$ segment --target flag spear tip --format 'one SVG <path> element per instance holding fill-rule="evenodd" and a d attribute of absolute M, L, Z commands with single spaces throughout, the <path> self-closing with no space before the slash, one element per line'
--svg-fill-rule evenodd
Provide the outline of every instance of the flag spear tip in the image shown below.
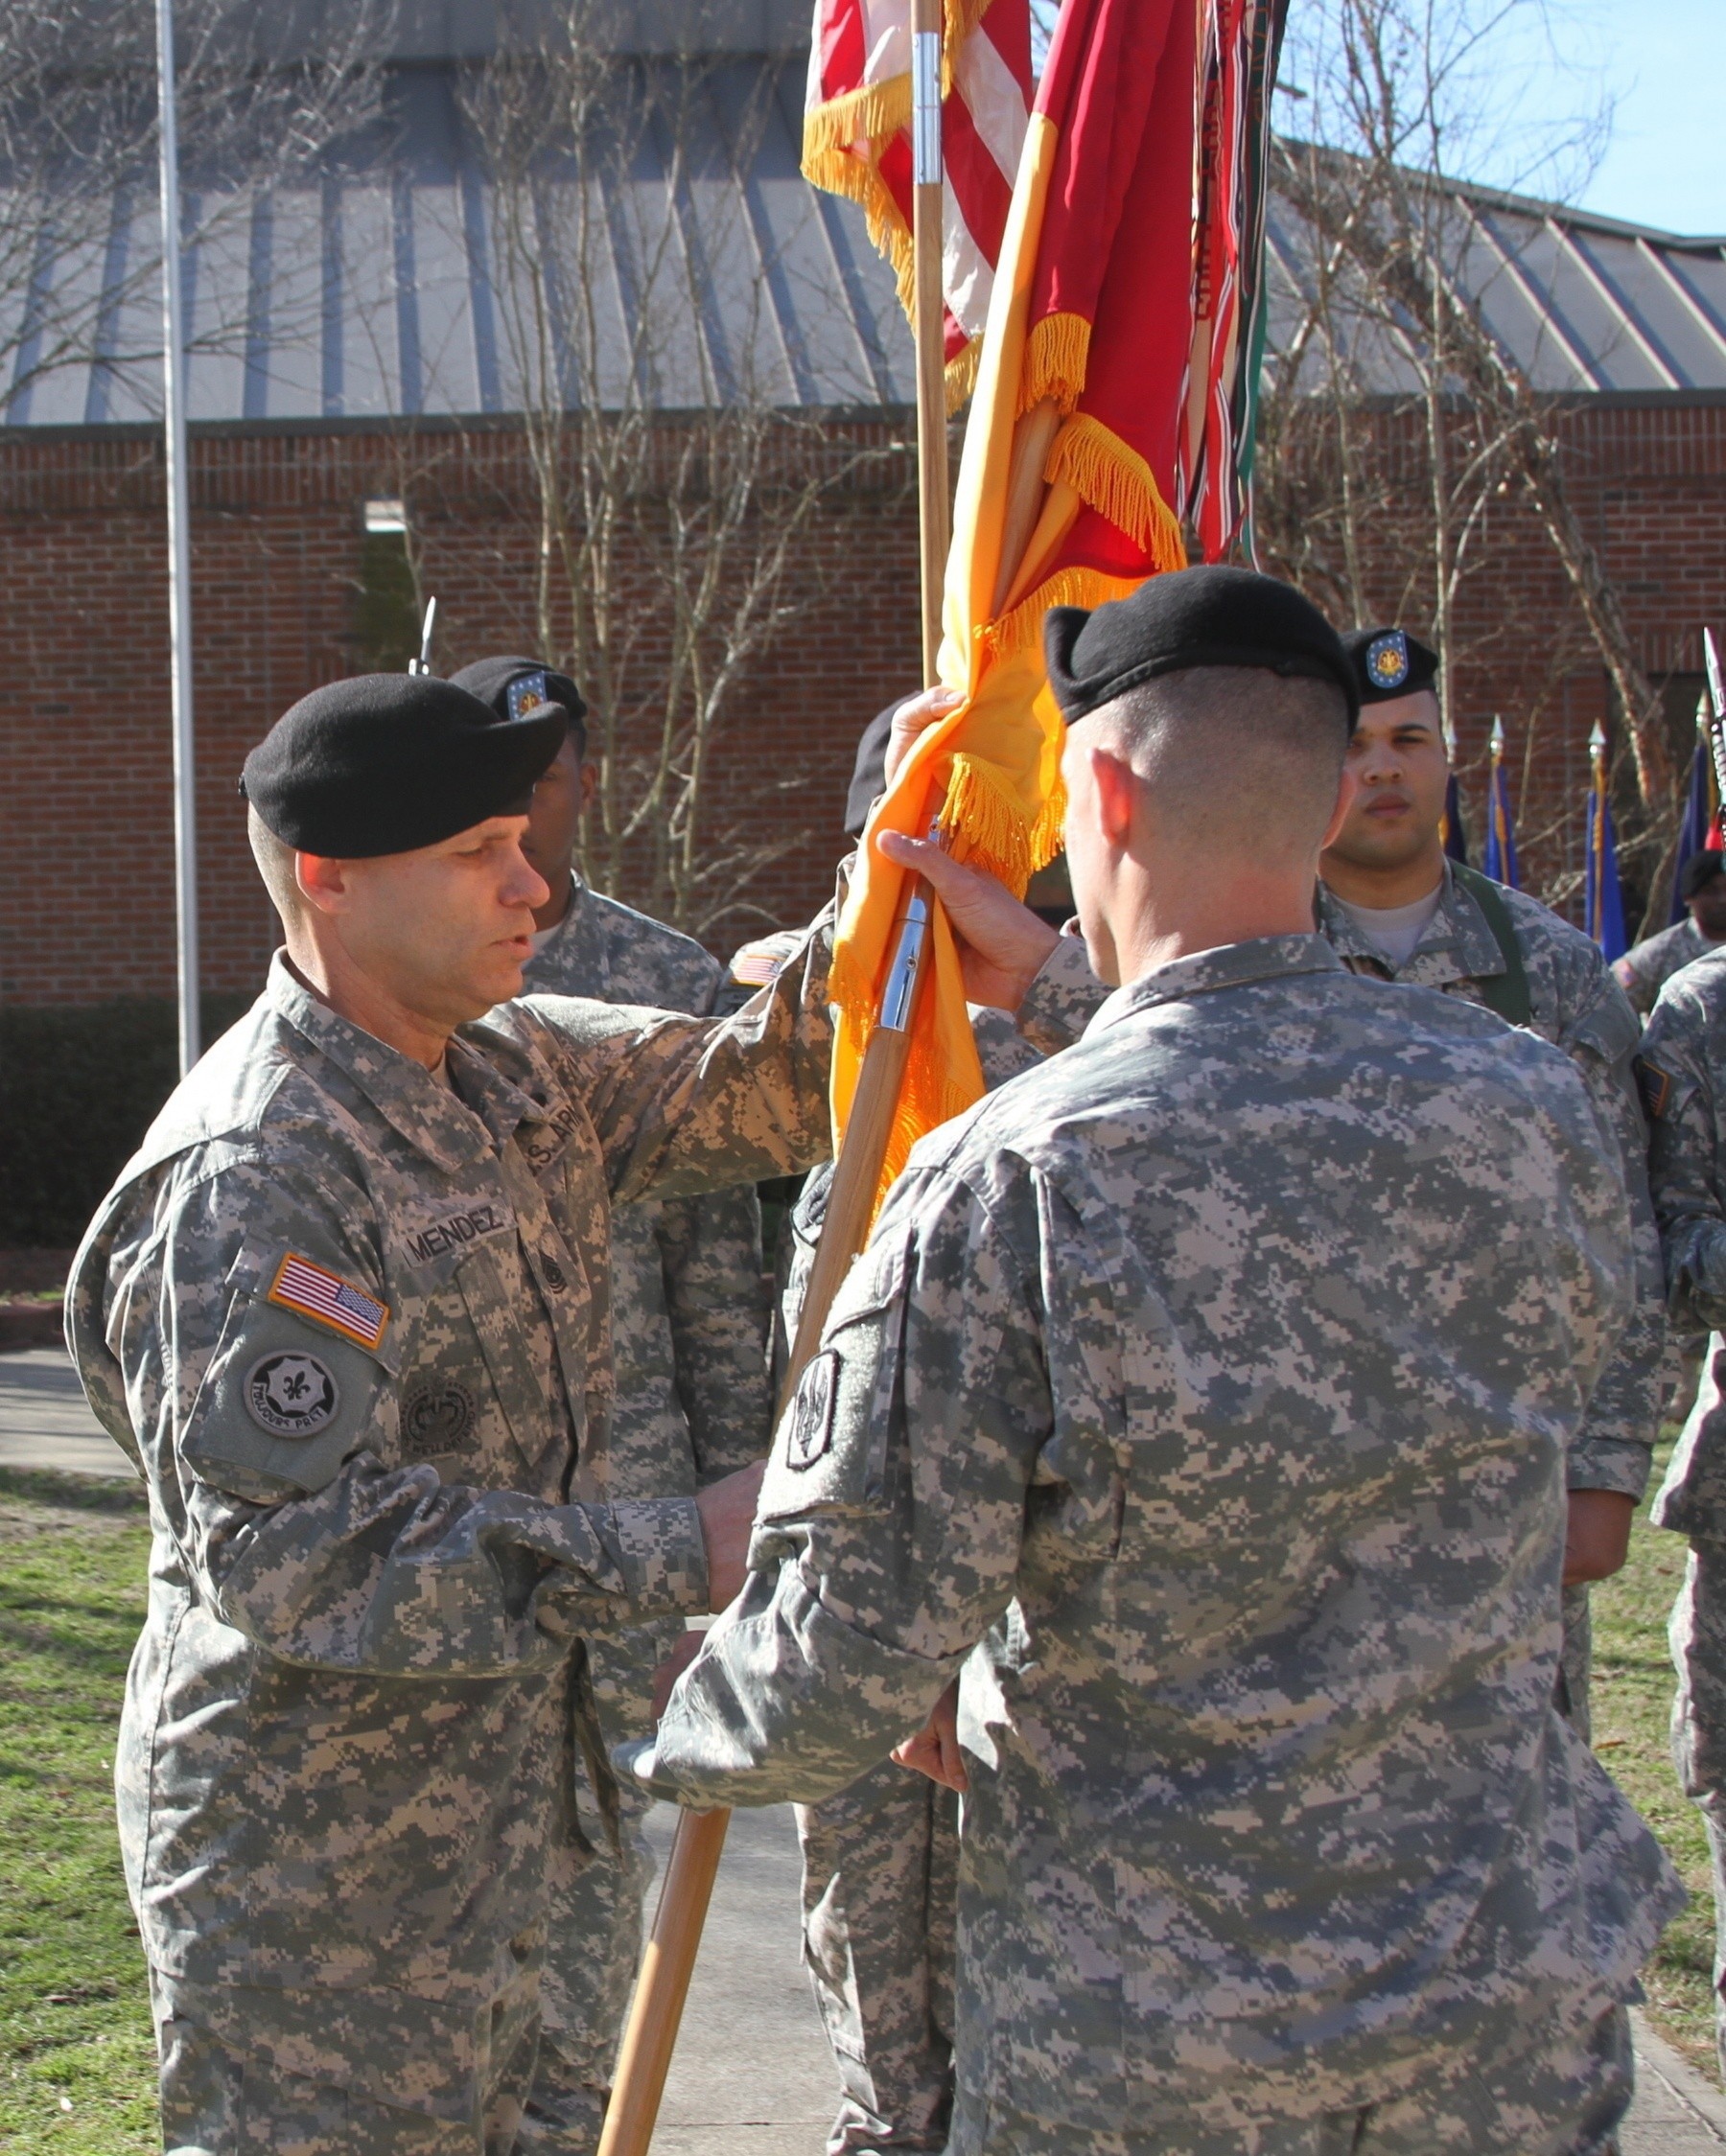
<path fill-rule="evenodd" d="M 1589 748 L 1591 755 L 1597 758 L 1603 756 L 1606 747 L 1606 737 L 1602 723 L 1597 718 L 1589 739 Z"/>
<path fill-rule="evenodd" d="M 1506 735 L 1502 717 L 1495 714 L 1490 736 L 1490 747 L 1492 755 L 1496 758 L 1502 758 L 1505 751 L 1506 743 Z"/>

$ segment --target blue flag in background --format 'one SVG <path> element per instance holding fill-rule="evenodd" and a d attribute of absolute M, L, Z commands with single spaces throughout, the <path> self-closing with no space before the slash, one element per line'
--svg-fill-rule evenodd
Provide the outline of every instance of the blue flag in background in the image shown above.
<path fill-rule="evenodd" d="M 1512 811 L 1501 757 L 1495 755 L 1491 765 L 1487 802 L 1487 828 L 1483 868 L 1487 876 L 1513 889 L 1520 889 Z"/>
<path fill-rule="evenodd" d="M 1585 930 L 1609 963 L 1623 955 L 1628 947 L 1612 815 L 1603 783 L 1598 783 L 1590 789 L 1588 810 L 1585 894 Z"/>
<path fill-rule="evenodd" d="M 1443 848 L 1449 859 L 1467 866 L 1467 845 L 1465 828 L 1463 823 L 1458 779 L 1453 772 L 1448 779 L 1441 829 Z"/>
<path fill-rule="evenodd" d="M 1713 831 L 1717 806 L 1713 760 L 1706 739 L 1699 738 L 1693 753 L 1673 875 L 1673 888 L 1668 925 L 1675 925 L 1687 917 L 1686 903 L 1680 894 L 1683 870 L 1694 854 L 1707 848 Z"/>

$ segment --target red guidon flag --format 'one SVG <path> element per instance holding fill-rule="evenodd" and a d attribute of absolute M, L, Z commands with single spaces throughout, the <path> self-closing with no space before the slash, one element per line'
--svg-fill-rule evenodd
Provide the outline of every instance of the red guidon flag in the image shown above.
<path fill-rule="evenodd" d="M 978 861 L 1015 890 L 1061 846 L 1060 725 L 1043 671 L 1041 618 L 1051 604 L 1098 605 L 1187 560 L 1182 526 L 1195 527 L 1210 559 L 1226 552 L 1242 528 L 1250 461 L 1252 387 L 1262 329 L 1263 188 L 1271 89 L 1285 0 L 1064 0 L 1028 128 L 1000 247 L 959 476 L 944 602 L 943 681 L 965 693 L 964 706 L 924 734 L 875 812 L 839 927 L 832 980 L 839 1019 L 833 1060 L 834 1124 L 842 1131 L 878 1000 L 903 875 L 871 843 L 884 827 L 921 836 L 936 819 L 954 857 Z M 982 1085 L 954 943 L 937 914 L 932 985 L 920 1005 L 887 1172 L 896 1174 L 915 1138 L 981 1097 Z"/>
<path fill-rule="evenodd" d="M 949 404 L 957 406 L 970 390 L 1025 132 L 1032 93 L 1029 0 L 945 0 L 943 83 L 945 346 Z M 893 264 L 907 316 L 912 315 L 912 159 L 909 0 L 817 0 L 804 132 L 803 172 L 813 184 L 862 203 L 871 238 Z"/>

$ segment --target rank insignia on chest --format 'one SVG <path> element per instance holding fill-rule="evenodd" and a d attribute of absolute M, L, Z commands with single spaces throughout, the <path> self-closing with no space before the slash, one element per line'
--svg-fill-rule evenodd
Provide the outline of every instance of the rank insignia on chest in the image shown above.
<path fill-rule="evenodd" d="M 524 674 L 509 683 L 506 694 L 511 721 L 524 718 L 548 702 L 547 673 L 542 669 Z"/>
<path fill-rule="evenodd" d="M 389 1306 L 315 1262 L 291 1252 L 281 1260 L 266 1300 L 334 1330 L 371 1352 L 382 1343 L 390 1316 Z"/>

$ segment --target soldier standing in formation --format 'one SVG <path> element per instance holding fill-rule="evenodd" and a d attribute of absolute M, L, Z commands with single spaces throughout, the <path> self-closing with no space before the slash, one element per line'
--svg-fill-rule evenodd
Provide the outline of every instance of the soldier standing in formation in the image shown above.
<path fill-rule="evenodd" d="M 516 2146 L 535 2050 L 548 1898 L 581 1861 L 577 1747 L 599 1758 L 582 1636 L 722 1606 L 736 1589 L 758 1477 L 753 1470 L 680 1497 L 583 1503 L 570 1492 L 610 1412 L 610 1202 L 675 1196 L 807 1166 L 828 1149 L 826 932 L 729 1022 L 517 996 L 545 884 L 521 852 L 531 791 L 565 737 L 560 709 L 504 722 L 465 691 L 425 677 L 375 676 L 331 684 L 296 704 L 245 762 L 250 836 L 287 939 L 257 1005 L 182 1081 L 102 1207 L 73 1264 L 67 1336 L 95 1413 L 147 1477 L 153 1533 L 148 1618 L 129 1673 L 115 1772 L 123 1854 L 151 1974 L 166 2149 L 233 2156 L 504 2156 Z M 1021 989 L 1045 954 L 1041 928 L 983 876 L 967 877 L 1000 975 Z"/>
<path fill-rule="evenodd" d="M 828 2156 L 875 2156 L 875 2152 L 945 2149 L 951 2112 L 954 1937 L 959 1824 L 956 1790 L 884 1759 L 826 1802 L 795 1808 L 801 1848 L 805 1956 L 841 2084 L 841 2103 L 828 2141 Z M 986 1084 L 991 1091 L 1077 1037 L 1107 993 L 1090 968 L 1083 940 L 1060 939 L 1015 1015 L 976 1003 L 969 1009 Z M 796 1335 L 831 1184 L 830 1163 L 812 1169 L 788 1220 L 775 1341 L 784 1350 Z M 879 712 L 860 741 L 846 810 L 846 830 L 857 839 L 883 783 L 890 727 L 902 699 Z"/>
<path fill-rule="evenodd" d="M 1344 637 L 1363 707 L 1348 757 L 1359 785 L 1350 810 L 1322 855 L 1317 924 L 1350 969 L 1485 1005 L 1511 1025 L 1528 1028 L 1567 1052 L 1617 1144 L 1637 1236 L 1637 1306 L 1632 1321 L 1595 1393 L 1570 1456 L 1570 1538 L 1564 1588 L 1563 1697 L 1585 1738 L 1589 1733 L 1590 1621 L 1588 1585 L 1623 1565 L 1634 1509 L 1646 1486 L 1657 1427 L 1665 1332 L 1659 1245 L 1647 1194 L 1645 1125 L 1632 1065 L 1641 1028 L 1596 943 L 1539 903 L 1447 859 L 1439 830 L 1449 773 L 1435 688 L 1437 654 L 1398 628 L 1367 628 Z"/>
<path fill-rule="evenodd" d="M 611 1217 L 611 1336 L 615 1390 L 605 1439 L 583 1458 L 573 1490 L 578 1497 L 626 1499 L 692 1495 L 696 1488 L 765 1456 L 770 1431 L 760 1210 L 753 1183 L 703 1195 L 618 1205 Z M 570 719 L 565 742 L 535 787 L 524 852 L 550 893 L 536 914 L 523 992 L 711 1015 L 725 980 L 719 962 L 696 940 L 589 887 L 573 864 L 580 816 L 598 776 L 586 759 L 586 706 L 573 680 L 526 657 L 478 660 L 451 677 L 505 721 L 551 704 Z M 598 2146 L 613 2068 L 641 1950 L 643 1899 L 653 1875 L 640 1792 L 619 1791 L 620 1817 L 606 1820 L 585 1776 L 580 1812 L 592 1860 L 561 1885 L 549 1913 L 539 2056 L 518 2146 L 522 2156 L 589 2156 Z M 609 1743 L 650 1727 L 653 1674 L 678 1641 L 681 1619 L 592 1644 L 589 1658 L 599 1722 Z"/>
<path fill-rule="evenodd" d="M 1716 2035 L 1722 2066 L 1726 2070 L 1726 950 L 1689 962 L 1661 987 L 1638 1060 L 1651 1126 L 1650 1176 L 1665 1254 L 1673 1326 L 1681 1334 L 1710 1334 L 1697 1394 L 1653 1510 L 1654 1524 L 1688 1537 L 1691 1548 L 1686 1576 L 1671 1620 L 1670 1642 L 1680 1682 L 1673 1716 L 1674 1758 L 1681 1784 L 1701 1809 L 1711 1853 L 1716 1921 L 1714 1974 Z"/>
<path fill-rule="evenodd" d="M 1691 856 L 1679 874 L 1679 895 L 1686 908 L 1687 918 L 1641 942 L 1614 963 L 1612 969 L 1635 1009 L 1645 1018 L 1650 1013 L 1666 981 L 1697 959 L 1726 944 L 1726 860 L 1717 852 L 1704 850 Z"/>
<path fill-rule="evenodd" d="M 1120 604 L 1048 615 L 1049 673 L 1067 723 L 1068 862 L 1094 970 L 1122 985 L 1078 1043 L 921 1143 L 889 1198 L 774 1440 L 742 1595 L 678 1684 L 653 1742 L 623 1761 L 653 1786 L 699 1801 L 816 1800 L 845 1787 L 918 1726 L 965 1665 L 957 1725 L 971 1780 L 961 1862 L 954 2156 L 1327 2155 L 1329 2151 L 1584 2156 L 1608 2148 L 1630 2090 L 1621 2003 L 1680 1891 L 1654 1840 L 1555 1708 L 1567 1453 L 1636 1297 L 1622 1166 L 1569 1060 L 1471 1003 L 1352 976 L 1311 925 L 1317 860 L 1358 783 L 1342 766 L 1359 687 L 1340 639 L 1294 592 L 1242 570 L 1164 575 Z M 930 875 L 963 935 L 969 895 L 934 847 L 885 838 L 882 850 Z M 950 1779 L 963 1773 L 938 1726 L 913 1742 Z"/>

